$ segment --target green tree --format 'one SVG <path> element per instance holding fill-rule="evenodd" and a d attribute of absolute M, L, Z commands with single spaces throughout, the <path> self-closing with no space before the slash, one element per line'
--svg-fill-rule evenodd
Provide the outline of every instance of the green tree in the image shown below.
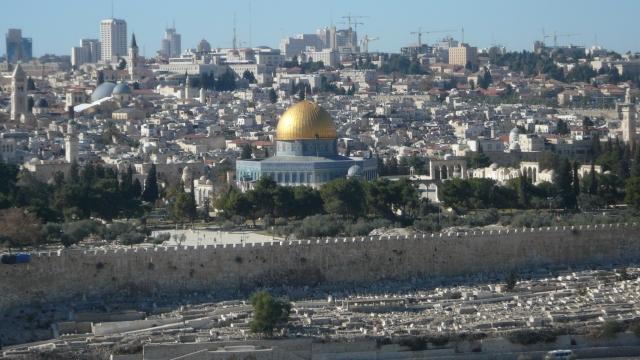
<path fill-rule="evenodd" d="M 354 179 L 335 179 L 324 184 L 320 189 L 320 193 L 323 200 L 325 209 L 328 213 L 340 215 L 350 218 L 356 218 L 365 214 L 366 207 L 366 198 L 362 183 L 358 180 Z"/>
<path fill-rule="evenodd" d="M 288 186 L 279 186 L 274 189 L 273 193 L 274 211 L 274 216 L 279 217 L 288 218 L 295 215 L 296 205 L 295 203 L 294 192 L 292 188 Z"/>
<path fill-rule="evenodd" d="M 137 178 L 133 181 L 131 193 L 133 197 L 138 198 L 140 198 L 142 194 L 142 186 L 139 180 Z"/>
<path fill-rule="evenodd" d="M 250 84 L 252 84 L 256 83 L 256 79 L 253 73 L 254 72 L 248 71 L 250 70 L 245 70 L 242 75 L 243 79 L 247 80 Z"/>
<path fill-rule="evenodd" d="M 506 281 L 506 288 L 509 292 L 510 291 L 514 290 L 519 280 L 519 276 L 518 275 L 515 271 L 511 271 L 507 276 Z"/>
<path fill-rule="evenodd" d="M 577 199 L 577 198 L 580 194 L 580 186 L 578 168 L 578 164 L 575 160 L 573 163 L 572 174 L 573 178 L 572 179 L 572 184 L 574 197 Z"/>
<path fill-rule="evenodd" d="M 598 181 L 594 163 L 593 162 L 591 163 L 590 176 L 589 175 L 590 182 L 588 192 L 591 195 L 597 195 L 598 189 Z"/>
<path fill-rule="evenodd" d="M 276 300 L 267 291 L 260 291 L 252 295 L 250 300 L 254 310 L 252 319 L 249 324 L 251 331 L 255 333 L 261 333 L 266 336 L 272 336 L 274 330 L 286 324 L 292 306 L 286 302 Z"/>
<path fill-rule="evenodd" d="M 273 104 L 277 103 L 278 99 L 278 96 L 276 92 L 273 88 L 271 88 L 268 93 L 270 102 Z"/>
<path fill-rule="evenodd" d="M 246 195 L 252 205 L 254 214 L 254 219 L 265 216 L 271 217 L 275 216 L 275 211 L 274 194 L 278 186 L 274 180 L 266 176 L 264 176 L 255 183 L 254 188 L 246 193 Z"/>
<path fill-rule="evenodd" d="M 215 84 L 215 89 L 219 91 L 232 91 L 236 89 L 236 85 L 235 76 L 233 72 L 228 68 L 218 79 Z"/>
<path fill-rule="evenodd" d="M 557 134 L 562 135 L 566 135 L 570 133 L 570 130 L 568 125 L 564 120 L 560 119 L 557 121 L 556 130 Z"/>
<path fill-rule="evenodd" d="M 152 204 L 158 199 L 159 193 L 157 179 L 156 168 L 155 164 L 152 164 L 150 169 L 145 180 L 145 185 L 144 189 L 142 193 L 142 199 Z"/>
<path fill-rule="evenodd" d="M 522 176 L 516 180 L 518 183 L 518 201 L 519 205 L 523 208 L 529 208 L 529 180 L 527 176 L 526 172 L 523 172 Z"/>
<path fill-rule="evenodd" d="M 554 174 L 554 183 L 557 187 L 559 196 L 563 207 L 569 209 L 575 208 L 576 204 L 576 197 L 572 185 L 573 181 L 572 172 L 572 168 L 570 163 L 568 159 L 564 158 L 560 162 L 559 166 L 557 170 Z"/>
<path fill-rule="evenodd" d="M 630 176 L 636 177 L 640 176 L 640 146 L 636 146 L 635 149 L 634 158 L 631 167 Z"/>
<path fill-rule="evenodd" d="M 30 75 L 27 79 L 27 91 L 35 91 L 36 89 L 35 83 L 31 76 Z"/>
<path fill-rule="evenodd" d="M 183 186 L 179 184 L 176 190 L 176 194 L 171 205 L 171 214 L 173 219 L 181 223 L 187 221 L 193 222 L 197 214 L 195 201 L 192 193 L 188 193 L 184 191 Z"/>
<path fill-rule="evenodd" d="M 323 212 L 323 203 L 322 198 L 318 190 L 312 188 L 307 186 L 295 186 L 293 190 L 294 208 L 295 206 L 294 215 L 298 218 L 304 218 L 311 215 L 320 214 Z"/>
<path fill-rule="evenodd" d="M 467 164 L 469 168 L 482 168 L 487 167 L 491 165 L 491 160 L 483 151 L 481 147 L 479 147 L 477 152 L 473 152 L 467 158 Z"/>
<path fill-rule="evenodd" d="M 484 68 L 479 76 L 478 82 L 478 86 L 484 89 L 488 88 L 492 82 L 492 77 L 490 71 L 486 67 L 482 67 Z"/>
<path fill-rule="evenodd" d="M 247 143 L 242 146 L 241 154 L 240 159 L 242 160 L 251 159 L 253 150 L 252 151 L 252 147 Z"/>
<path fill-rule="evenodd" d="M 231 218 L 235 216 L 246 218 L 250 216 L 252 209 L 252 205 L 246 196 L 237 189 L 236 187 L 230 186 L 228 190 L 214 202 L 214 207 L 217 209 L 222 211 L 223 215 L 227 218 Z"/>
<path fill-rule="evenodd" d="M 625 187 L 625 193 L 624 202 L 630 206 L 631 206 L 636 210 L 640 210 L 640 177 L 632 177 L 627 180 Z"/>

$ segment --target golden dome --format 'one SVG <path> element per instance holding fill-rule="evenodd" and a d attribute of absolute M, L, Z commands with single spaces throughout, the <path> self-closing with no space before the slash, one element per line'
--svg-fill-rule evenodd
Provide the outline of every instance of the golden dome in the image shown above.
<path fill-rule="evenodd" d="M 324 139 L 333 139 L 337 138 L 337 133 L 335 125 L 329 113 L 317 104 L 309 101 L 304 100 L 295 104 L 285 111 L 278 122 L 276 132 L 276 140 L 292 140 L 313 139 L 317 138 Z"/>

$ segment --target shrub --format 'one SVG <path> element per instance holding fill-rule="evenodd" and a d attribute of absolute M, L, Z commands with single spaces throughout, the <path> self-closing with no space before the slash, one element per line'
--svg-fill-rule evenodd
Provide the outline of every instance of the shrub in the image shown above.
<path fill-rule="evenodd" d="M 615 338 L 616 334 L 623 332 L 625 328 L 624 324 L 618 321 L 612 320 L 606 320 L 601 326 L 597 334 L 596 334 L 598 338 L 606 339 L 610 339 Z"/>
<path fill-rule="evenodd" d="M 529 345 L 542 342 L 554 342 L 557 336 L 553 331 L 547 330 L 541 330 L 537 331 L 531 330 L 518 330 L 507 334 L 507 340 L 512 343 L 523 345 Z"/>
<path fill-rule="evenodd" d="M 373 230 L 379 228 L 385 228 L 389 227 L 393 224 L 390 220 L 377 218 L 370 220 L 360 218 L 354 223 L 348 223 L 344 225 L 344 231 L 345 235 L 350 236 L 364 236 L 369 234 Z"/>
<path fill-rule="evenodd" d="M 344 224 L 335 215 L 313 215 L 302 220 L 299 228 L 295 230 L 295 235 L 299 238 L 331 236 L 336 236 L 342 232 Z"/>
<path fill-rule="evenodd" d="M 118 238 L 121 244 L 126 245 L 131 245 L 143 243 L 145 239 L 145 235 L 141 233 L 137 232 L 126 232 L 128 233 L 121 234 Z"/>
<path fill-rule="evenodd" d="M 525 211 L 514 216 L 511 220 L 511 226 L 516 227 L 523 227 L 534 228 L 538 227 L 549 226 L 553 223 L 553 218 L 551 214 L 531 211 Z"/>

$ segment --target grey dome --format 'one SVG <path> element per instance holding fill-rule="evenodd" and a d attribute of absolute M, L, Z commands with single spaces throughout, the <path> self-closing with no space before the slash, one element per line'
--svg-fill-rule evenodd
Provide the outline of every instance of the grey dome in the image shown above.
<path fill-rule="evenodd" d="M 111 95 L 113 91 L 116 86 L 116 84 L 111 82 L 105 82 L 96 87 L 91 96 L 91 101 L 94 102 L 107 97 L 111 96 Z"/>
<path fill-rule="evenodd" d="M 363 171 L 360 165 L 353 165 L 348 169 L 347 176 L 348 178 L 355 177 L 360 177 L 363 175 Z"/>
<path fill-rule="evenodd" d="M 198 43 L 197 50 L 200 52 L 210 52 L 211 50 L 211 46 L 209 42 L 207 40 L 203 39 Z"/>
<path fill-rule="evenodd" d="M 128 84 L 124 83 L 118 83 L 113 89 L 112 93 L 113 95 L 118 94 L 130 94 L 133 92 L 132 91 Z"/>
<path fill-rule="evenodd" d="M 514 127 L 510 132 L 510 136 L 511 134 L 518 135 L 519 135 L 520 131 L 518 127 Z"/>

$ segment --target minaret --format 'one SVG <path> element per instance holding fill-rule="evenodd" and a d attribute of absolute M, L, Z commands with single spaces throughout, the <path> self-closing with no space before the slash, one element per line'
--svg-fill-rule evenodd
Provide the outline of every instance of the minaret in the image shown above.
<path fill-rule="evenodd" d="M 191 89 L 191 84 L 190 77 L 187 73 L 186 77 L 184 91 L 184 99 L 187 100 L 192 98 Z"/>
<path fill-rule="evenodd" d="M 26 76 L 19 62 L 15 68 L 12 76 L 11 91 L 11 121 L 18 121 L 21 115 L 27 112 L 27 101 L 26 80 Z"/>
<path fill-rule="evenodd" d="M 626 92 L 625 101 L 621 106 L 622 120 L 622 125 L 621 123 L 622 131 L 623 141 L 629 144 L 632 148 L 635 146 L 636 136 L 636 108 L 633 97 L 632 97 L 630 88 L 627 88 Z"/>
<path fill-rule="evenodd" d="M 129 49 L 129 62 L 130 60 L 129 69 L 131 81 L 135 81 L 136 79 L 136 72 L 138 65 L 138 55 L 139 53 L 137 44 L 135 36 L 132 32 L 132 36 L 131 45 Z"/>
<path fill-rule="evenodd" d="M 76 136 L 72 134 L 68 134 L 65 138 L 65 161 L 68 163 L 72 163 L 77 160 L 78 154 L 78 140 Z"/>
<path fill-rule="evenodd" d="M 206 99 L 205 98 L 205 93 L 204 88 L 201 87 L 199 93 L 199 99 L 200 103 L 204 104 Z"/>

